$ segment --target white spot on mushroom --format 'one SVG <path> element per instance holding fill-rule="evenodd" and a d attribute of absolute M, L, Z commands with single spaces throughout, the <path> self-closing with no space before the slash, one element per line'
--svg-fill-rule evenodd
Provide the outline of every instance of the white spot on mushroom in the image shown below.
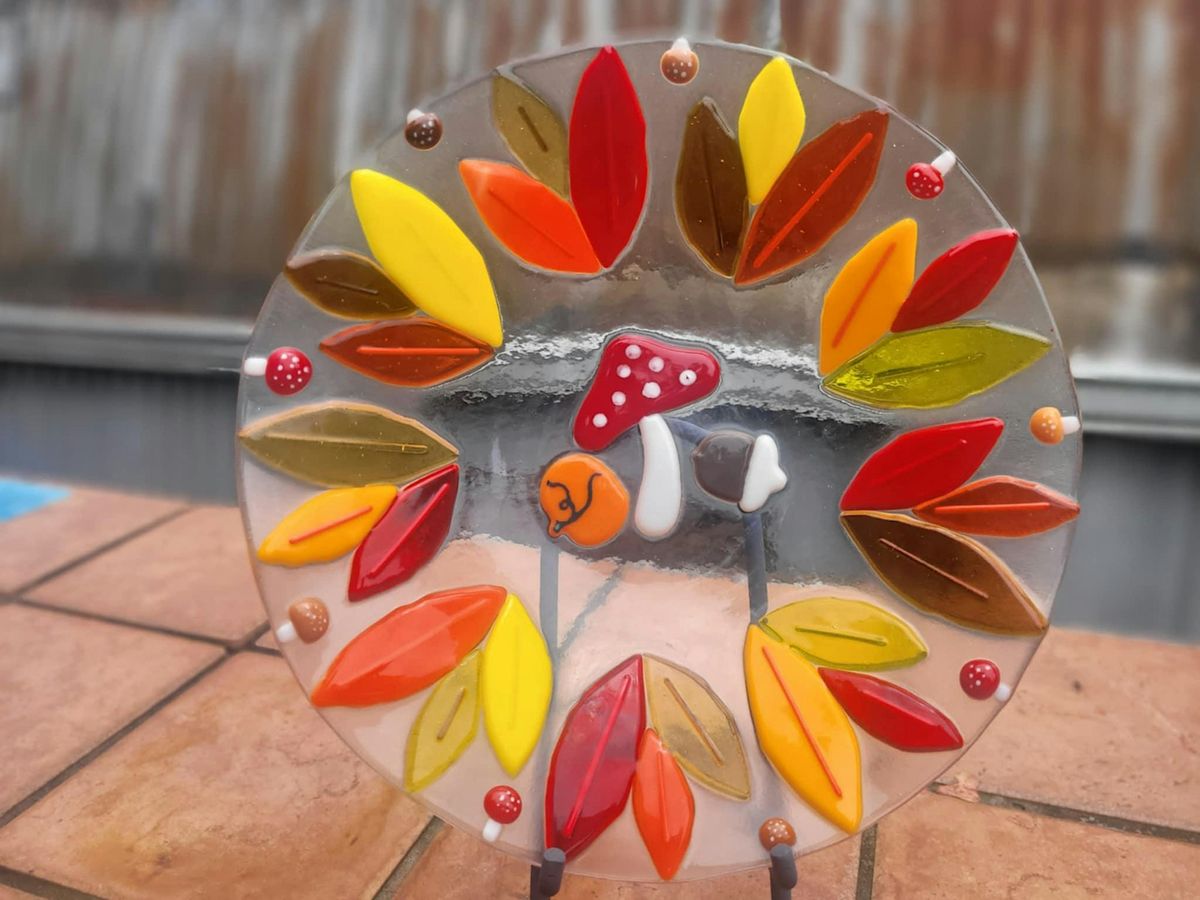
<path fill-rule="evenodd" d="M 642 389 L 643 396 L 649 399 L 655 399 L 659 397 L 661 393 L 661 387 L 655 382 L 647 382 Z"/>
<path fill-rule="evenodd" d="M 686 369 L 679 373 L 678 379 L 681 384 L 685 386 L 691 386 L 697 381 L 697 374 L 692 370 Z"/>
<path fill-rule="evenodd" d="M 604 428 L 608 423 L 607 416 L 602 413 L 599 413 L 593 416 L 592 423 L 596 428 Z"/>
<path fill-rule="evenodd" d="M 659 357 L 656 356 L 651 358 L 648 364 L 649 369 L 654 372 L 661 372 L 665 365 L 664 361 Z"/>
<path fill-rule="evenodd" d="M 626 396 L 623 392 L 617 391 L 612 394 L 611 399 L 614 406 L 619 407 L 623 406 L 626 401 Z"/>
<path fill-rule="evenodd" d="M 625 351 L 626 357 L 632 360 L 635 360 L 641 357 L 642 353 L 642 349 L 636 344 L 630 344 Z"/>
<path fill-rule="evenodd" d="M 617 375 L 621 378 L 625 378 L 629 377 L 631 373 L 631 368 L 627 365 L 623 364 L 618 367 L 616 371 Z"/>

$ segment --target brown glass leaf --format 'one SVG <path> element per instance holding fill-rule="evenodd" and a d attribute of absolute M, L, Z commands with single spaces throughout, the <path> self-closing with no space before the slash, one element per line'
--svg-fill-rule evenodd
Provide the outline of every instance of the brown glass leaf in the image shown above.
<path fill-rule="evenodd" d="M 547 103 L 523 85 L 509 77 L 498 75 L 492 79 L 492 113 L 496 127 L 512 152 L 533 176 L 563 197 L 568 195 L 567 133 L 563 121 Z"/>
<path fill-rule="evenodd" d="M 842 513 L 842 525 L 874 570 L 894 591 L 915 606 L 968 628 L 1010 635 L 1036 635 L 1046 628 L 1046 618 L 1005 564 L 982 545 L 943 528 L 900 515 L 871 512 Z"/>
<path fill-rule="evenodd" d="M 407 387 L 424 387 L 442 383 L 465 373 L 491 359 L 493 352 L 488 345 L 428 318 L 414 318 L 398 322 L 388 322 L 350 327 L 327 337 L 320 343 L 320 349 L 338 362 L 367 376 L 386 383 Z"/>
<path fill-rule="evenodd" d="M 816 252 L 853 216 L 873 184 L 887 129 L 888 113 L 876 108 L 837 123 L 802 146 L 775 182 L 750 223 L 734 279 L 739 284 L 753 283 L 788 268 Z"/>
<path fill-rule="evenodd" d="M 457 449 L 419 423 L 372 406 L 335 401 L 327 404 L 300 408 L 251 423 L 238 434 L 242 446 L 262 463 L 300 480 L 328 487 L 367 485 L 377 483 L 403 484 L 456 460 Z"/>
<path fill-rule="evenodd" d="M 689 114 L 676 173 L 675 190 L 676 212 L 684 235 L 697 253 L 719 274 L 732 276 L 748 212 L 746 177 L 737 139 L 722 119 L 713 100 L 706 98 L 698 102 Z"/>
<path fill-rule="evenodd" d="M 400 288 L 394 284 L 373 260 L 361 254 L 346 250 L 329 248 L 294 256 L 286 263 L 284 273 L 293 286 L 307 299 L 327 312 L 344 318 L 361 319 L 396 318 L 412 314 L 417 308 Z"/>

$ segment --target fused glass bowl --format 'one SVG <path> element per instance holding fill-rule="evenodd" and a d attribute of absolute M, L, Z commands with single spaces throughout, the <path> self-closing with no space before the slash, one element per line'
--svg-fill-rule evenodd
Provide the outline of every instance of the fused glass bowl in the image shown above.
<path fill-rule="evenodd" d="M 701 878 L 767 862 L 762 835 L 807 853 L 865 828 L 949 768 L 1005 702 L 1043 634 L 1073 528 L 1080 439 L 1060 427 L 1046 444 L 1029 431 L 1030 414 L 1048 407 L 1070 424 L 1077 404 L 1058 336 L 1024 251 L 975 183 L 932 139 L 893 111 L 790 59 L 744 47 L 643 42 L 516 63 L 431 104 L 337 187 L 309 225 L 267 298 L 250 343 L 239 402 L 241 498 L 261 592 L 284 654 L 313 703 L 351 747 L 440 816 L 534 863 L 547 845 L 567 851 L 569 871 L 638 880 Z"/>

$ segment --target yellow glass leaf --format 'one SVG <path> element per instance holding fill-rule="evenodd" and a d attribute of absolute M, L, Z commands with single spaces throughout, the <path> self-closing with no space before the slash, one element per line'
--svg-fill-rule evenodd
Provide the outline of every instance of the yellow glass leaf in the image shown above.
<path fill-rule="evenodd" d="M 481 690 L 485 726 L 489 740 L 498 759 L 510 775 L 518 775 L 538 743 L 549 707 L 553 684 L 552 666 L 544 638 L 515 595 L 509 594 L 496 620 L 483 652 Z"/>
<path fill-rule="evenodd" d="M 825 685 L 816 668 L 791 648 L 768 637 L 760 627 L 749 627 L 743 651 L 747 694 L 760 748 L 786 783 L 819 814 L 849 834 L 858 830 L 862 812 L 860 751 L 856 735 L 845 712 Z"/>
<path fill-rule="evenodd" d="M 760 203 L 794 154 L 804 132 L 806 115 L 804 105 L 789 64 L 781 57 L 776 57 L 766 64 L 752 82 L 747 92 L 738 120 L 738 138 L 745 170 L 749 199 L 752 204 Z"/>
<path fill-rule="evenodd" d="M 498 74 L 492 80 L 492 114 L 497 129 L 513 154 L 533 176 L 562 197 L 568 197 L 568 161 L 566 128 L 558 114 L 542 99 L 516 80 Z"/>
<path fill-rule="evenodd" d="M 863 600 L 823 597 L 798 601 L 773 610 L 759 623 L 769 634 L 798 651 L 815 664 L 847 669 L 868 670 L 893 669 L 912 665 L 924 659 L 928 651 L 921 638 L 911 626 L 886 609 Z"/>
<path fill-rule="evenodd" d="M 364 487 L 335 489 L 324 492 L 308 500 L 291 512 L 270 532 L 257 551 L 258 559 L 267 563 L 294 567 L 337 559 L 357 547 L 387 510 L 395 498 L 397 490 L 394 485 L 373 485 Z"/>
<path fill-rule="evenodd" d="M 378 172 L 362 169 L 353 172 L 350 179 L 352 197 L 367 243 L 383 270 L 422 311 L 450 326 L 497 348 L 503 341 L 501 322 L 494 290 L 482 255 L 460 228 L 438 205 L 414 188 Z"/>
<path fill-rule="evenodd" d="M 854 402 L 881 408 L 932 408 L 949 406 L 995 386 L 1038 360 L 1051 348 L 1050 342 L 1041 336 L 982 322 L 962 322 L 887 336 L 828 376 L 822 384 L 829 392 Z"/>
<path fill-rule="evenodd" d="M 467 655 L 462 662 L 435 685 L 413 723 L 406 743 L 404 780 L 406 790 L 413 792 L 423 789 L 438 779 L 470 745 L 476 735 L 479 707 L 480 651 L 476 650 Z"/>
<path fill-rule="evenodd" d="M 739 800 L 749 799 L 750 779 L 741 738 L 729 710 L 704 681 L 692 672 L 653 656 L 643 654 L 643 667 L 651 722 L 663 743 L 679 763 L 694 779 L 717 793 Z"/>
<path fill-rule="evenodd" d="M 820 331 L 819 372 L 825 374 L 837 368 L 887 333 L 899 309 L 907 298 L 914 279 L 917 238 L 917 223 L 911 217 L 895 223 L 868 241 L 842 268 L 826 293 L 823 304 Z"/>

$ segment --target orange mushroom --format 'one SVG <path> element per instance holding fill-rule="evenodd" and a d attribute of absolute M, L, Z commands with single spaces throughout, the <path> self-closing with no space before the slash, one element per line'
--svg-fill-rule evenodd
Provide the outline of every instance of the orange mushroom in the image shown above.
<path fill-rule="evenodd" d="M 1081 424 L 1078 416 L 1063 416 L 1059 410 L 1053 407 L 1042 407 L 1035 411 L 1031 417 L 1029 424 L 1031 434 L 1042 443 L 1053 445 L 1060 443 L 1066 435 L 1074 433 L 1080 430 Z"/>

